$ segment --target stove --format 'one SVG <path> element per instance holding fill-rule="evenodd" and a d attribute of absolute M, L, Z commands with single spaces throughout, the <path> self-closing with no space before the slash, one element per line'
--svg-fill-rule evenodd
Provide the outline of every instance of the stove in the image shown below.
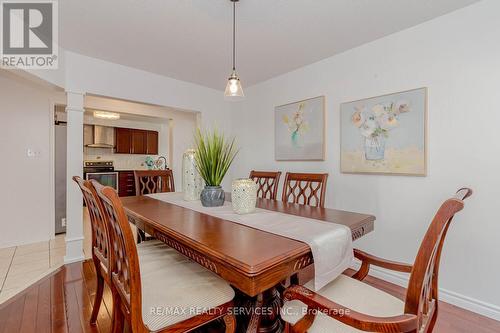
<path fill-rule="evenodd" d="M 105 172 L 114 171 L 114 165 L 113 161 L 84 161 L 84 172 L 96 172 L 103 171 Z"/>
<path fill-rule="evenodd" d="M 83 169 L 84 173 L 84 179 L 89 180 L 93 179 L 105 186 L 109 186 L 118 191 L 118 172 L 114 172 L 114 166 L 113 161 L 84 161 L 84 165 Z"/>

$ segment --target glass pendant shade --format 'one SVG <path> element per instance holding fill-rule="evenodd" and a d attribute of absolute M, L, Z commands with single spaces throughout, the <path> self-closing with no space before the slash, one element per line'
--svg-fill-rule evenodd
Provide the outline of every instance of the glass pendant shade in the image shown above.
<path fill-rule="evenodd" d="M 228 81 L 226 88 L 224 93 L 225 97 L 233 98 L 237 99 L 238 98 L 242 98 L 245 96 L 244 95 L 240 80 L 235 71 L 233 71 L 233 72 L 229 78 Z"/>
<path fill-rule="evenodd" d="M 233 37 L 232 69 L 232 73 L 228 80 L 225 91 L 224 95 L 227 100 L 236 100 L 243 99 L 244 95 L 240 80 L 236 72 L 236 7 L 236 3 L 240 0 L 230 0 L 233 5 Z"/>

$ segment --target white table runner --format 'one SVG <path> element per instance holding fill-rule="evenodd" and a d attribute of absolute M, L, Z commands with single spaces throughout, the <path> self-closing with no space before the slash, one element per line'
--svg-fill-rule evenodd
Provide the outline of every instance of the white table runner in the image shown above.
<path fill-rule="evenodd" d="M 350 228 L 343 225 L 267 210 L 257 208 L 253 214 L 240 215 L 233 212 L 231 202 L 225 202 L 224 206 L 218 207 L 203 207 L 200 201 L 183 201 L 183 195 L 179 192 L 174 193 L 160 193 L 147 195 L 152 198 L 226 220 L 285 237 L 304 242 L 310 246 L 314 260 L 315 274 L 314 286 L 316 291 L 320 289 L 340 275 L 344 270 L 348 268 L 353 260 L 352 236 Z"/>

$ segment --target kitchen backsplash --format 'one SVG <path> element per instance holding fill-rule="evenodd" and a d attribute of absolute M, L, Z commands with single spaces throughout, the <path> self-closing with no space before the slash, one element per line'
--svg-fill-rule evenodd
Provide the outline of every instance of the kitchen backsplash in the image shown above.
<path fill-rule="evenodd" d="M 154 155 L 143 155 L 121 154 L 114 154 L 110 153 L 110 149 L 88 148 L 84 148 L 84 161 L 92 160 L 113 161 L 114 163 L 114 168 L 117 170 L 140 170 L 147 169 L 145 162 L 147 156 L 151 156 L 153 159 L 157 159 L 160 156 Z"/>

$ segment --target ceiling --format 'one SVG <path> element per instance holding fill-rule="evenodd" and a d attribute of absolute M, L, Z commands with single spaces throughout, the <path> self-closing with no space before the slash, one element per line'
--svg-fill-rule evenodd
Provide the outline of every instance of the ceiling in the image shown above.
<path fill-rule="evenodd" d="M 232 5 L 229 0 L 105 0 L 59 0 L 60 23 L 60 43 L 63 48 L 85 55 L 133 67 L 217 89 L 223 90 L 231 69 Z M 249 86 L 420 23 L 468 5 L 479 0 L 241 0 L 237 5 L 237 68 L 244 87 Z"/>

